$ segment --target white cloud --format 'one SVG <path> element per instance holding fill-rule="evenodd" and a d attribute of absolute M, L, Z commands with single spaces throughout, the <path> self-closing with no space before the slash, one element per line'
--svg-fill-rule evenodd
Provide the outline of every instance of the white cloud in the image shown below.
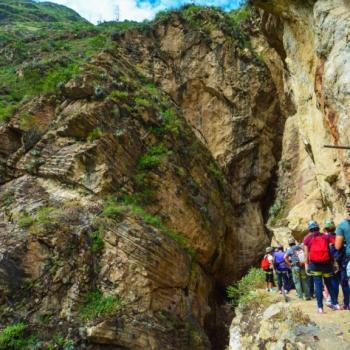
<path fill-rule="evenodd" d="M 51 0 L 53 2 L 67 6 L 75 10 L 82 16 L 91 22 L 96 23 L 100 20 L 104 20 L 106 21 L 116 19 L 116 8 L 119 7 L 119 19 L 122 20 L 128 19 L 129 20 L 142 21 L 146 19 L 152 19 L 155 15 L 158 12 L 165 9 L 174 7 L 185 4 L 185 3 L 194 2 L 198 4 L 220 6 L 233 8 L 239 0 L 199 0 L 195 1 L 187 0 L 163 0 L 157 1 L 157 6 L 152 6 L 149 1 L 145 0 L 144 1 L 130 0 Z"/>

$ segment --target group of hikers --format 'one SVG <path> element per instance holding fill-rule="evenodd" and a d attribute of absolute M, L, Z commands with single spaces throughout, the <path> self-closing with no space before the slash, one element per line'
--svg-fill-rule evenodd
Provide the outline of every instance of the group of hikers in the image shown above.
<path fill-rule="evenodd" d="M 285 251 L 282 245 L 278 245 L 276 248 L 270 247 L 266 247 L 266 253 L 261 263 L 261 267 L 265 272 L 266 277 L 267 291 L 274 291 L 274 274 L 277 274 L 277 285 L 280 293 L 288 293 L 291 289 L 295 287 L 297 295 L 300 299 L 310 300 L 316 296 L 318 313 L 324 313 L 323 300 L 326 299 L 326 305 L 333 310 L 349 310 L 350 288 L 349 289 L 350 267 L 350 202 L 346 203 L 347 217 L 337 227 L 331 218 L 325 222 L 324 232 L 321 232 L 320 225 L 315 221 L 308 222 L 308 233 L 301 244 L 297 244 L 296 240 L 292 238 L 288 240 L 289 247 Z M 343 304 L 340 306 L 338 301 L 339 289 L 341 286 L 343 294 Z"/>

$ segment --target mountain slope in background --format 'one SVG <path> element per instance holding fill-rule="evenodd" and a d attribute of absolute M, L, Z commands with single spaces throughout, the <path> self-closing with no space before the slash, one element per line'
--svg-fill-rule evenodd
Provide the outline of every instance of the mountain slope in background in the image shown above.
<path fill-rule="evenodd" d="M 88 22 L 81 17 L 78 13 L 67 7 L 53 3 L 47 2 L 42 2 L 38 3 L 30 0 L 2 0 L 0 4 L 0 25 L 13 23 L 14 22 L 65 22 L 63 23 L 72 22 Z"/>

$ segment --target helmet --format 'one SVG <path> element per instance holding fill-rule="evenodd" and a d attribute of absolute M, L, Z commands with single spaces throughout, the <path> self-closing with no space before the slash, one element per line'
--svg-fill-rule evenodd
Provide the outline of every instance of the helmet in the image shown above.
<path fill-rule="evenodd" d="M 289 238 L 288 240 L 288 244 L 291 245 L 296 244 L 296 242 L 294 238 Z"/>
<path fill-rule="evenodd" d="M 326 220 L 325 224 L 325 228 L 331 228 L 335 227 L 335 224 L 333 220 L 331 219 L 327 219 L 329 220 Z"/>
<path fill-rule="evenodd" d="M 266 253 L 271 253 L 273 250 L 273 248 L 271 247 L 267 247 L 266 249 Z"/>
<path fill-rule="evenodd" d="M 308 224 L 308 229 L 311 230 L 317 228 L 319 228 L 319 224 L 315 221 L 312 220 L 312 222 L 311 220 Z"/>

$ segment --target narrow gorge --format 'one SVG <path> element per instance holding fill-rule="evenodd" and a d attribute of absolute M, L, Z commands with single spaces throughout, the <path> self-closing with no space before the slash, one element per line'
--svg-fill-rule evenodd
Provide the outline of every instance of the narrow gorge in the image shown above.
<path fill-rule="evenodd" d="M 227 13 L 216 8 L 187 5 L 178 10 L 160 13 L 152 23 L 108 22 L 94 26 L 65 6 L 21 0 L 6 0 L 0 7 L 0 328 L 16 332 L 22 337 L 23 348 L 5 345 L 4 335 L 0 335 L 0 349 L 155 349 L 226 349 L 229 345 L 229 326 L 234 316 L 226 297 L 226 288 L 238 280 L 258 262 L 271 241 L 285 242 L 291 236 L 299 238 L 305 234 L 307 220 L 342 219 L 344 203 L 349 195 L 349 157 L 347 151 L 322 148 L 325 144 L 350 145 L 348 112 L 350 84 L 350 3 L 346 0 L 252 0 L 237 10 Z M 252 338 L 251 349 L 269 349 Z"/>

